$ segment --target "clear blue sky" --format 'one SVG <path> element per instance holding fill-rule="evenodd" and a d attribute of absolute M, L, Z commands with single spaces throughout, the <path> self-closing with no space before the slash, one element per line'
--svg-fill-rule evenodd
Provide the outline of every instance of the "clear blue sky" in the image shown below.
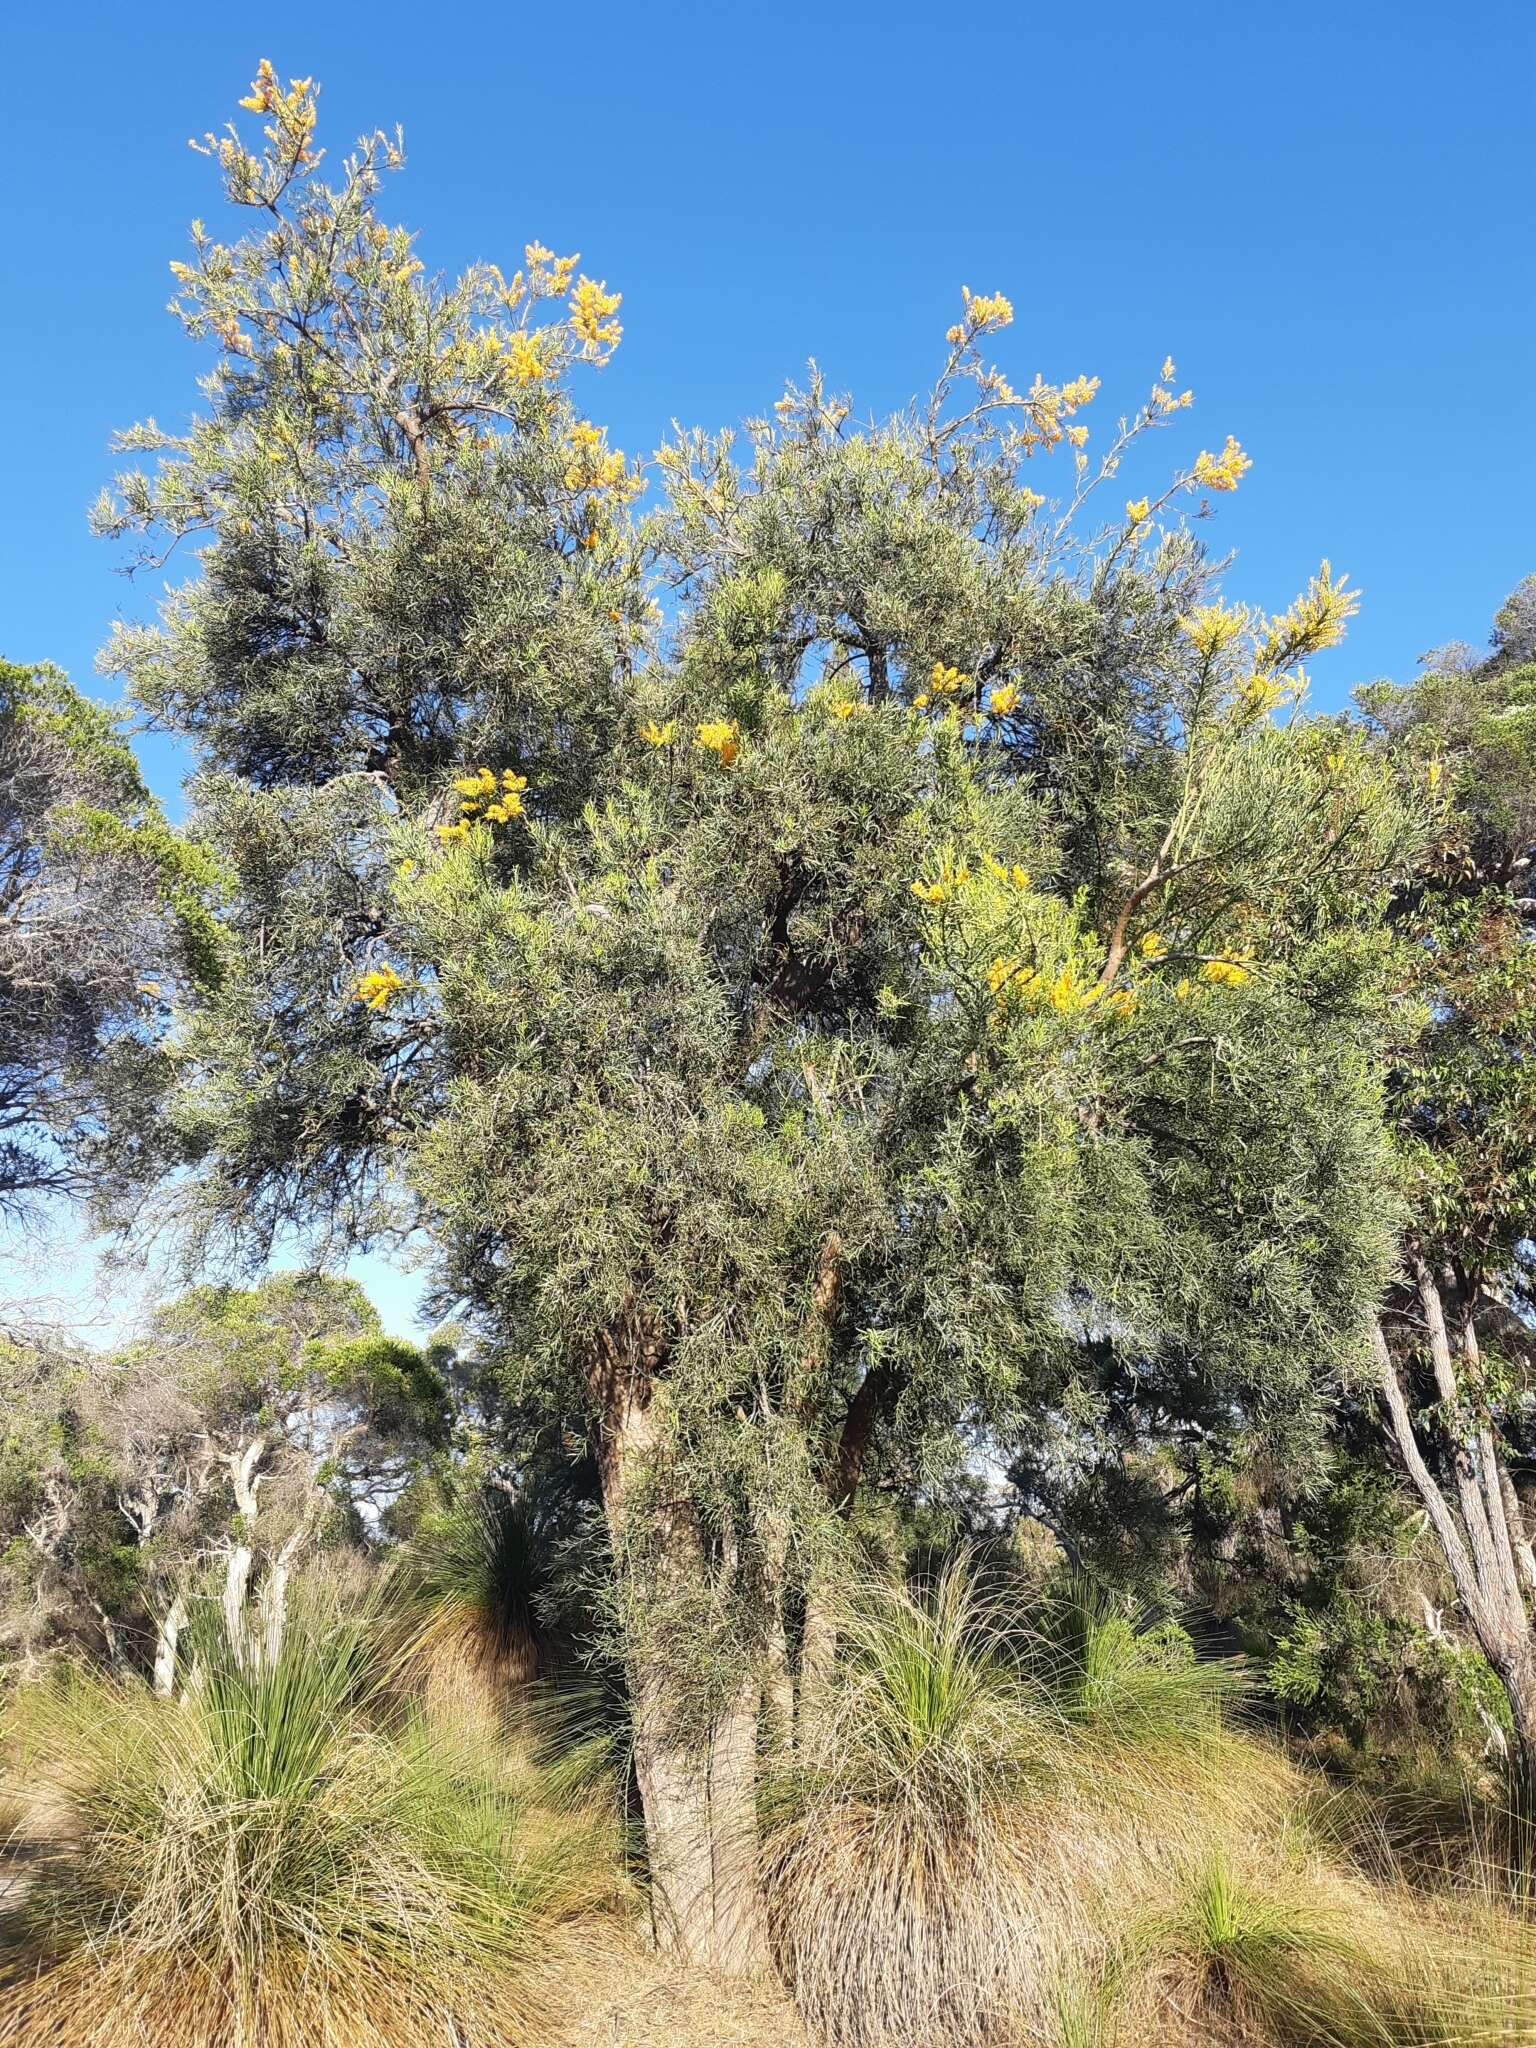
<path fill-rule="evenodd" d="M 198 356 L 163 310 L 191 216 L 219 217 L 210 168 L 185 141 L 229 117 L 259 58 L 324 81 L 321 139 L 338 155 L 362 127 L 404 123 L 409 162 L 387 201 L 432 269 L 486 256 L 511 267 L 537 236 L 624 292 L 625 343 L 590 401 L 631 453 L 654 445 L 672 419 L 716 426 L 765 408 L 812 354 L 863 411 L 892 409 L 928 381 L 962 284 L 1011 296 L 1019 316 L 997 350 L 1014 381 L 1096 372 L 1104 412 L 1135 405 L 1168 352 L 1199 402 L 1168 462 L 1237 433 L 1255 462 L 1241 492 L 1222 502 L 1212 538 L 1239 551 L 1233 590 L 1278 607 L 1327 553 L 1367 594 L 1349 644 L 1316 664 L 1316 702 L 1334 704 L 1357 679 L 1410 672 L 1420 651 L 1455 637 L 1481 643 L 1500 597 L 1536 565 L 1536 277 L 1532 265 L 1536 5 L 1436 0 L 1069 6 L 977 0 L 967 9 L 884 4 L 518 7 L 398 3 L 43 7 L 12 0 L 0 36 L 7 91 L 3 160 L 7 489 L 0 500 L 0 651 L 61 662 L 84 682 L 113 614 L 142 615 L 153 595 L 114 575 L 112 550 L 87 535 L 85 509 L 110 473 L 109 434 L 146 413 L 176 423 L 194 403 Z M 174 757 L 158 747 L 147 758 L 165 789 Z"/>

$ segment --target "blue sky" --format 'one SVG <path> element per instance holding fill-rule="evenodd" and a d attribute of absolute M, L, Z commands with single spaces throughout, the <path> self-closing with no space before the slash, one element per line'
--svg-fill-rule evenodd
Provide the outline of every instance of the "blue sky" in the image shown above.
<path fill-rule="evenodd" d="M 1199 401 L 1157 452 L 1170 465 L 1237 433 L 1255 466 L 1211 533 L 1237 552 L 1233 593 L 1278 608 L 1326 555 L 1366 592 L 1350 642 L 1315 665 L 1315 703 L 1335 705 L 1358 679 L 1410 672 L 1421 651 L 1455 637 L 1482 643 L 1501 596 L 1536 565 L 1536 277 L 1531 258 L 1536 7 L 1501 4 L 1246 4 L 1073 8 L 977 0 L 965 11 L 887 4 L 544 7 L 269 4 L 256 10 L 91 3 L 67 8 L 10 6 L 0 33 L 8 106 L 0 147 L 7 318 L 0 332 L 9 486 L 0 498 L 0 650 L 13 659 L 53 658 L 86 682 L 113 616 L 143 616 L 154 593 L 115 574 L 113 550 L 88 536 L 85 509 L 110 475 L 110 433 L 147 413 L 177 423 L 195 403 L 199 357 L 163 310 L 191 217 L 220 218 L 210 168 L 185 143 L 229 117 L 259 58 L 323 80 L 321 140 L 339 155 L 362 127 L 404 124 L 409 164 L 388 199 L 430 269 L 487 257 L 513 269 L 528 238 L 582 253 L 583 267 L 624 292 L 625 345 L 591 393 L 590 409 L 632 453 L 653 446 L 672 420 L 718 426 L 763 409 L 812 355 L 862 412 L 898 407 L 933 375 L 962 284 L 1010 295 L 1018 314 L 996 351 L 1014 381 L 1098 373 L 1104 413 L 1134 407 L 1169 352 Z M 173 795 L 175 755 L 148 741 L 152 779 Z"/>

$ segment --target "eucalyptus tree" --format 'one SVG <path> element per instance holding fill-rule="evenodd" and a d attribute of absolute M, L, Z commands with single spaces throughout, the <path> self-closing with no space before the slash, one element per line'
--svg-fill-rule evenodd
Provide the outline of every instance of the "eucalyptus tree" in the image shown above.
<path fill-rule="evenodd" d="M 110 1072 L 126 1092 L 168 1013 L 172 982 L 217 974 L 215 927 L 204 898 L 213 874 L 208 860 L 175 839 L 142 779 L 131 747 L 106 710 L 79 695 L 57 668 L 0 663 L 0 1214 L 19 1220 L 47 1197 L 70 1197 L 89 1187 L 93 1144 L 99 1135 L 101 1094 Z"/>
<path fill-rule="evenodd" d="M 1381 1391 L 1395 1448 L 1430 1521 L 1466 1621 L 1505 1689 L 1522 1770 L 1536 1778 L 1536 1566 L 1529 1495 L 1536 1351 L 1531 1243 L 1536 1221 L 1536 956 L 1531 868 L 1536 855 L 1536 669 L 1531 630 L 1536 580 L 1526 580 L 1499 613 L 1487 658 L 1452 649 L 1411 685 L 1374 684 L 1358 694 L 1382 751 L 1433 801 L 1436 828 L 1394 910 L 1406 939 L 1403 1014 L 1414 1027 L 1398 1036 L 1391 1073 L 1390 1107 L 1411 1206 L 1398 1281 L 1373 1334 Z"/>
<path fill-rule="evenodd" d="M 859 1567 L 871 1499 L 912 1499 L 959 1464 L 977 1434 L 1048 1434 L 1092 1420 L 1084 1331 L 1127 1343 L 1248 1402 L 1276 1436 L 1306 1435 L 1387 1274 L 1394 1225 L 1375 1065 L 1388 968 L 1374 912 L 1406 827 L 1386 771 L 1273 716 L 1299 699 L 1302 661 L 1341 637 L 1354 597 L 1326 568 L 1284 614 L 1224 606 L 1179 502 L 1236 488 L 1249 464 L 1235 440 L 1196 455 L 1161 496 L 1097 517 L 1131 444 L 1184 415 L 1171 375 L 1090 454 L 1091 377 L 1014 390 L 982 351 L 1013 315 L 1005 298 L 967 296 L 929 402 L 864 429 L 815 380 L 734 442 L 687 435 L 658 457 L 661 505 L 639 526 L 625 512 L 639 478 L 567 391 L 618 342 L 618 296 L 535 244 L 521 273 L 432 280 L 376 207 L 399 142 L 366 139 L 333 187 L 318 178 L 313 85 L 261 72 L 249 97 L 265 138 L 208 141 L 250 232 L 228 247 L 197 230 L 177 309 L 218 351 L 206 415 L 181 435 L 134 431 L 159 470 L 125 475 L 100 522 L 155 549 L 198 534 L 201 565 L 157 626 L 124 632 L 117 655 L 143 705 L 205 750 L 191 835 L 226 871 L 223 981 L 181 1015 L 161 1060 L 160 1155 L 194 1234 L 258 1252 L 294 1224 L 326 1242 L 419 1222 L 436 1240 L 444 1288 L 497 1349 L 505 1403 L 537 1441 L 591 1448 L 600 1480 L 607 1612 L 628 1682 L 658 1932 L 729 1966 L 755 1953 L 754 1773 L 762 1742 L 814 1741 L 836 1644 L 835 1584 Z"/>

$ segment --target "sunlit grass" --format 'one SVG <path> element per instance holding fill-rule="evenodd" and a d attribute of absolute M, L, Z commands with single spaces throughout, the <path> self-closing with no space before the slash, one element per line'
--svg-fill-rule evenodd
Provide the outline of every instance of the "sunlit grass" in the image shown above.
<path fill-rule="evenodd" d="M 1227 1725 L 1232 1674 L 1195 1661 L 1177 1636 L 1082 1586 L 1028 1633 L 1011 1624 L 961 1560 L 923 1597 L 876 1586 L 854 1603 L 844 1677 L 819 1738 L 778 1776 L 767 1805 L 765 1889 L 774 1955 L 802 2013 L 834 2043 L 860 2048 L 918 2040 L 944 2048 L 1008 2042 L 1063 2048 L 1136 2048 L 1154 2042 L 1216 2048 L 1422 2048 L 1536 2041 L 1536 1971 L 1526 1930 L 1505 1912 L 1369 1879 L 1313 1830 L 1318 1785 L 1262 1740 Z"/>
<path fill-rule="evenodd" d="M 604 1804 L 554 1782 L 525 1749 L 509 1760 L 471 1735 L 452 1742 L 391 1700 L 371 1618 L 324 1611 L 296 1615 L 272 1663 L 241 1662 L 213 1630 L 197 1645 L 196 1675 L 185 1696 L 171 1703 L 97 1677 L 74 1676 L 19 1700 L 13 1738 L 66 1817 L 65 1829 L 32 1870 L 0 1991 L 0 2038 L 13 2043 L 143 2044 L 148 2048 L 287 2048 L 450 2041 L 472 2048 L 533 2038 L 547 2001 L 538 1983 L 554 1929 L 612 1900 L 618 1883 L 615 1830 Z"/>

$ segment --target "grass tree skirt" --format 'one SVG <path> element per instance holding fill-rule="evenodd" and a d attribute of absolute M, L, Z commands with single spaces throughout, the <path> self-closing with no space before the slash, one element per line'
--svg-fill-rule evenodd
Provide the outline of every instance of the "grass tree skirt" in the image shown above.
<path fill-rule="evenodd" d="M 63 1824 L 30 1873 L 0 1988 L 0 2038 L 13 2045 L 138 2043 L 150 2048 L 410 2048 L 432 2041 L 498 2048 L 546 2030 L 562 1925 L 617 1896 L 621 1863 L 612 1809 L 571 1788 L 571 1764 L 546 1772 L 528 1746 L 454 1737 L 390 1691 L 391 1667 L 366 1616 L 296 1614 L 274 1660 L 250 1653 L 210 1627 L 185 1693 L 170 1702 L 91 1678 L 36 1691 L 11 1731 L 32 1780 L 50 1786 Z"/>
<path fill-rule="evenodd" d="M 1152 2041 L 1196 2048 L 1394 2048 L 1394 2044 L 1509 2043 L 1536 2039 L 1536 1944 L 1531 1927 L 1474 1895 L 1436 1898 L 1401 1881 L 1344 1827 L 1319 1785 L 1258 1739 L 1224 1726 L 1222 1676 L 1108 1601 L 1076 1598 L 1029 1638 L 1012 1630 L 955 1566 L 926 1600 L 880 1590 L 854 1606 L 843 1679 L 815 1742 L 771 1786 L 762 1876 L 772 1957 L 807 2025 L 838 2048 L 889 2048 L 918 2040 L 938 2048 L 1141 2048 Z"/>

